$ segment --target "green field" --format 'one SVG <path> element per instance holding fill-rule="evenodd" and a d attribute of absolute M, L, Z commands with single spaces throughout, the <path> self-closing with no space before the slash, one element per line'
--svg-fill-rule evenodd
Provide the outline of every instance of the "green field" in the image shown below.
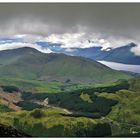
<path fill-rule="evenodd" d="M 131 74 L 114 70 L 93 60 L 74 56 L 69 56 L 62 54 L 57 54 L 53 53 L 47 54 L 42 53 L 32 48 L 25 47 L 17 49 L 2 51 L 0 53 L 0 125 L 5 126 L 10 129 L 17 130 L 24 134 L 35 137 L 93 137 L 97 136 L 102 137 L 139 135 L 140 115 L 140 111 L 139 107 L 140 103 L 140 77 L 135 78 Z"/>
<path fill-rule="evenodd" d="M 95 120 L 83 117 L 77 117 L 79 118 L 62 116 L 60 113 L 68 113 L 64 111 L 64 109 L 55 108 L 51 108 L 49 109 L 36 110 L 29 112 L 25 111 L 17 113 L 10 113 L 0 114 L 1 119 L 0 122 L 12 126 L 20 131 L 24 132 L 35 137 L 37 136 L 42 137 L 79 137 L 102 136 L 107 136 L 111 135 L 111 131 L 110 127 L 107 123 L 103 123 L 99 121 L 95 121 Z M 101 132 L 100 127 L 103 127 L 104 131 L 103 130 L 100 134 L 97 132 Z M 1 120 L 5 120 L 5 122 L 3 121 Z M 6 120 L 5 119 L 8 119 L 8 121 Z"/>
<path fill-rule="evenodd" d="M 53 82 L 55 83 L 50 83 L 45 87 L 46 89 L 50 86 L 54 87 L 58 87 L 57 93 L 51 90 L 44 93 L 45 89 L 39 92 L 33 88 L 30 91 L 28 86 L 29 82 L 35 83 L 37 82 L 29 81 L 23 80 L 25 89 L 27 88 L 27 90 L 23 91 L 22 86 L 22 82 L 20 83 L 17 79 L 11 84 L 9 84 L 5 81 L 1 81 L 1 89 L 9 90 L 9 88 L 5 88 L 3 84 L 11 86 L 9 85 L 15 86 L 16 84 L 20 92 L 22 92 L 22 99 L 25 100 L 20 102 L 16 105 L 23 107 L 23 111 L 15 112 L 9 110 L 5 107 L 0 106 L 0 112 L 1 110 L 0 119 L 0 123 L 6 125 L 11 126 L 22 132 L 35 137 L 86 137 L 103 136 L 107 137 L 108 136 L 137 136 L 139 132 L 140 118 L 139 114 L 140 112 L 139 106 L 140 100 L 139 86 L 140 82 L 140 78 L 134 78 L 128 81 L 119 81 L 112 84 L 107 83 L 103 85 L 88 85 L 90 86 L 82 85 L 78 85 L 79 88 L 75 88 L 75 86 L 65 86 L 65 90 L 60 90 L 59 88 L 64 85 L 61 83 Z M 48 99 L 48 105 L 45 106 L 37 104 L 37 102 L 43 103 L 45 99 Z M 43 83 L 40 84 L 42 87 Z M 13 91 L 15 89 L 12 87 Z M 18 81 L 18 85 L 16 82 Z"/>

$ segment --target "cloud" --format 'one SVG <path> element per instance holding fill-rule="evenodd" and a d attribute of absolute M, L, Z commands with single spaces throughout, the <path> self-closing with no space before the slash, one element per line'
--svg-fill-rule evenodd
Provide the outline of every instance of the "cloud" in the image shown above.
<path fill-rule="evenodd" d="M 50 49 L 46 48 L 45 50 L 40 46 L 35 44 L 27 43 L 13 42 L 15 43 L 9 43 L 1 44 L 0 46 L 0 50 L 4 50 L 13 49 L 19 48 L 28 47 L 34 48 L 40 51 L 40 52 L 47 53 L 51 53 L 52 51 Z"/>
<path fill-rule="evenodd" d="M 51 34 L 51 35 L 40 40 L 40 41 L 44 41 L 49 42 L 62 44 L 61 47 L 64 48 L 87 48 L 97 45 L 97 42 L 96 44 L 98 34 L 93 34 L 92 32 L 92 35 L 89 35 L 84 32 L 79 32 L 75 33 L 71 33 L 57 34 Z M 94 40 L 94 42 L 92 41 L 90 40 Z"/>
<path fill-rule="evenodd" d="M 121 47 L 130 43 L 131 42 L 135 41 L 133 40 L 128 38 L 122 37 L 115 37 L 105 36 L 104 34 L 98 33 L 90 33 L 90 34 L 86 32 L 75 32 L 77 33 L 72 33 L 56 34 L 52 34 L 47 37 L 42 38 L 40 41 L 44 41 L 49 42 L 62 44 L 61 47 L 64 48 L 81 48 L 98 47 L 102 47 L 102 50 L 106 50 L 106 49 L 110 48 L 114 49 L 115 48 Z"/>
<path fill-rule="evenodd" d="M 30 47 L 33 43 L 36 48 L 35 42 L 43 40 L 46 41 L 61 43 L 63 48 L 86 48 L 96 46 L 103 46 L 102 50 L 108 50 L 111 48 L 115 48 L 123 46 L 131 42 L 135 42 L 139 44 L 139 39 L 140 33 L 138 29 L 140 28 L 140 20 L 139 16 L 140 10 L 140 4 L 114 3 L 106 3 L 108 4 L 100 3 L 85 3 L 81 4 L 71 3 L 68 4 L 64 3 L 54 4 L 50 3 L 26 4 L 27 3 L 21 4 L 13 3 L 15 4 L 10 4 L 0 3 L 0 37 L 15 37 L 23 39 L 22 45 L 23 43 L 27 43 Z M 138 56 L 140 48 L 138 47 L 134 49 L 131 50 Z M 12 43 L 12 41 L 7 42 L 3 40 L 4 41 L 0 41 L 1 44 L 8 43 Z"/>
<path fill-rule="evenodd" d="M 100 3 L 67 3 L 69 4 L 63 3 L 47 3 L 25 4 L 27 3 L 18 4 L 16 3 L 10 4 L 0 3 L 0 31 L 1 35 L 16 34 L 33 34 L 44 35 L 46 36 L 55 33 L 59 34 L 69 32 L 76 32 L 77 28 L 76 25 L 81 25 L 82 28 L 86 26 L 86 29 L 89 33 L 94 32 L 99 32 L 104 33 L 108 36 L 115 36 L 136 37 L 140 35 L 139 31 L 140 25 L 139 12 L 140 14 L 140 4 L 133 3 L 129 4 L 125 3 L 106 3 L 108 4 Z M 79 29 L 82 30 L 84 29 Z"/>
<path fill-rule="evenodd" d="M 138 41 L 127 38 L 121 37 L 116 38 L 111 36 L 112 37 L 107 37 L 100 33 L 95 33 L 89 34 L 85 32 L 79 32 L 81 31 L 74 33 L 54 34 L 52 34 L 48 36 L 44 36 L 32 34 L 18 34 L 5 39 L 0 39 L 0 50 L 12 49 L 25 47 L 25 46 L 37 49 L 38 50 L 41 52 L 46 53 L 50 53 L 54 52 L 48 47 L 49 46 L 43 47 L 40 45 L 36 44 L 36 42 L 41 42 L 39 41 L 54 43 L 59 43 L 61 48 L 65 48 L 67 52 L 71 52 L 75 50 L 74 48 L 83 48 L 98 47 L 102 47 L 101 51 L 102 50 L 108 51 L 112 49 L 124 46 L 132 42 L 139 44 L 139 42 Z M 134 47 L 130 50 L 130 51 L 134 53 L 136 56 L 140 56 L 140 47 L 138 46 Z"/>
<path fill-rule="evenodd" d="M 44 37 L 40 35 L 32 34 L 16 34 L 18 35 L 14 35 L 14 37 L 19 39 L 26 43 L 34 43 L 38 41 L 43 39 Z"/>
<path fill-rule="evenodd" d="M 107 36 L 98 32 L 91 33 L 89 34 L 88 32 L 80 31 L 81 26 L 77 27 L 79 28 L 77 32 L 73 33 L 69 33 L 69 32 L 61 34 L 51 34 L 47 36 L 34 34 L 17 34 L 10 37 L 5 40 L 0 39 L 1 48 L 4 49 L 9 49 L 22 47 L 26 46 L 38 49 L 39 51 L 47 53 L 51 53 L 52 52 L 51 49 L 47 48 L 47 46 L 45 47 L 39 46 L 41 45 L 36 44 L 36 42 L 42 42 L 40 41 L 46 42 L 62 44 L 59 46 L 62 48 L 66 48 L 66 51 L 71 51 L 75 48 L 83 48 L 98 47 L 102 47 L 101 51 L 102 50 L 104 50 L 108 51 L 111 49 L 112 49 L 124 46 L 132 42 L 138 44 L 140 43 L 136 40 L 134 40 L 124 37 L 121 36 L 117 37 L 111 36 Z M 140 55 L 139 52 L 140 48 L 138 47 L 134 47 L 131 51 L 136 55 Z"/>
<path fill-rule="evenodd" d="M 131 48 L 131 52 L 133 52 L 136 56 L 140 56 L 140 46 L 136 46 L 136 47 Z"/>
<path fill-rule="evenodd" d="M 65 49 L 66 52 L 73 52 L 77 49 L 66 48 L 68 49 Z"/>

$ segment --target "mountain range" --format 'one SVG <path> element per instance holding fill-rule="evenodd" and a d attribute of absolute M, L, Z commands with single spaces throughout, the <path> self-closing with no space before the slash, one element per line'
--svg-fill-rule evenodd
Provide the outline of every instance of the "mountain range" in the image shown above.
<path fill-rule="evenodd" d="M 88 58 L 99 61 L 108 61 L 121 63 L 126 64 L 136 65 L 140 65 L 140 56 L 137 56 L 130 50 L 134 47 L 136 47 L 136 44 L 132 42 L 126 45 L 118 47 L 113 49 L 109 48 L 106 50 L 102 50 L 102 46 L 93 47 L 87 48 L 72 48 L 66 49 L 68 48 L 61 48 L 61 44 L 45 42 L 37 42 L 37 44 L 42 46 L 44 48 L 50 48 L 53 52 L 58 53 L 64 53 L 68 55 L 80 56 Z"/>
<path fill-rule="evenodd" d="M 15 49 L 0 51 L 0 76 L 3 77 L 14 77 L 24 79 L 38 80 L 45 81 L 58 81 L 63 82 L 84 83 L 98 83 L 111 82 L 116 81 L 120 79 L 127 79 L 131 78 L 131 76 L 123 72 L 117 71 L 110 68 L 102 64 L 90 59 L 79 56 L 70 56 L 65 54 L 59 53 L 52 53 L 48 54 L 42 53 L 35 49 L 27 47 Z"/>

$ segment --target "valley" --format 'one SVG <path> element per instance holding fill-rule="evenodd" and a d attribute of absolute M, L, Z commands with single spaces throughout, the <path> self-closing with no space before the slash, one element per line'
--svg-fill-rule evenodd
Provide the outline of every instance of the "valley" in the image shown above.
<path fill-rule="evenodd" d="M 111 85 L 99 86 L 91 87 L 86 89 L 84 88 L 76 90 L 72 90 L 71 92 L 49 93 L 38 93 L 22 91 L 20 98 L 23 100 L 18 100 L 18 103 L 13 103 L 21 109 L 18 113 L 17 110 L 12 110 L 1 112 L 0 117 L 0 122 L 1 124 L 10 126 L 19 130 L 28 135 L 35 137 L 37 136 L 42 137 L 60 137 L 73 136 L 69 134 L 71 134 L 75 137 L 83 136 L 106 136 L 104 137 L 113 136 L 117 136 L 117 137 L 126 135 L 130 136 L 139 135 L 139 127 L 140 120 L 138 111 L 139 109 L 137 103 L 139 103 L 139 86 L 140 78 L 134 78 L 128 82 L 124 81 L 118 82 Z M 96 124 L 101 125 L 106 125 L 104 126 L 99 126 L 97 135 L 91 128 L 97 127 Z M 86 127 L 86 121 L 90 122 L 89 128 Z M 10 91 L 9 95 L 10 94 L 15 95 L 14 91 Z M 101 132 L 105 126 L 104 135 Z M 40 132 L 36 133 L 37 129 L 41 128 Z M 28 122 L 29 117 L 32 121 Z M 65 122 L 69 122 L 71 124 L 68 124 Z M 136 132 L 132 130 L 135 128 Z M 30 115 L 33 113 L 35 116 Z M 56 132 L 59 130 L 58 135 Z M 130 106 L 127 104 L 130 103 Z M 68 126 L 70 125 L 70 129 Z M 55 119 L 55 121 L 52 120 Z"/>
<path fill-rule="evenodd" d="M 121 2 L 79 2 L 75 1 L 71 2 L 40 2 L 28 1 L 26 2 L 1 2 L 0 5 L 0 138 L 67 138 L 133 138 L 140 137 L 140 41 L 139 37 L 140 31 L 140 3 L 132 2 L 133 3 Z"/>
<path fill-rule="evenodd" d="M 4 59 L 0 69 L 0 124 L 5 127 L 9 127 L 22 133 L 32 137 L 112 137 L 133 136 L 139 136 L 140 133 L 139 128 L 140 124 L 139 111 L 139 92 L 140 78 L 125 72 L 114 70 L 104 65 L 92 60 L 86 58 L 69 56 L 62 54 L 43 54 L 34 49 L 25 47 L 6 51 L 0 54 L 0 58 Z M 7 59 L 7 54 L 13 61 Z M 19 53 L 18 57 L 15 55 Z"/>

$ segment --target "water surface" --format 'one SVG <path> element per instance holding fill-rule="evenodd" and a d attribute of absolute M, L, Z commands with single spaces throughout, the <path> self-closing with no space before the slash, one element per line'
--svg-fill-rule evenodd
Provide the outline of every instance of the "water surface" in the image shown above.
<path fill-rule="evenodd" d="M 97 61 L 113 69 L 117 70 L 121 70 L 128 71 L 136 73 L 140 73 L 140 65 L 131 65 L 119 63 L 107 61 Z"/>

